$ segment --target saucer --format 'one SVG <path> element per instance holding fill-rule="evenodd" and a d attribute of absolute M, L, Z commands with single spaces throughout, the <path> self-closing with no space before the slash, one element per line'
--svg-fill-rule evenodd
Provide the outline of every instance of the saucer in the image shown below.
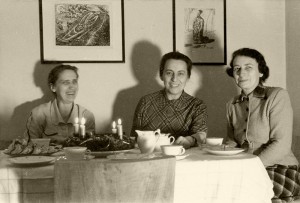
<path fill-rule="evenodd" d="M 175 156 L 176 158 L 176 160 L 180 160 L 184 159 L 188 156 L 190 155 L 188 154 L 182 154 L 184 155 L 179 155 Z"/>

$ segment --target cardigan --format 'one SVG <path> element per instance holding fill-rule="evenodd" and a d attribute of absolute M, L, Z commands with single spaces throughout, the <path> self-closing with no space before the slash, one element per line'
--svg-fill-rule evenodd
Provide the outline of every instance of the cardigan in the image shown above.
<path fill-rule="evenodd" d="M 291 150 L 293 122 L 293 112 L 289 96 L 287 91 L 278 87 L 269 87 L 258 85 L 254 91 L 247 96 L 242 93 L 230 100 L 227 104 L 227 143 L 236 146 L 241 147 L 246 145 L 250 148 L 250 152 L 258 156 L 265 166 L 271 166 L 275 164 L 288 165 L 298 165 L 298 162 Z"/>

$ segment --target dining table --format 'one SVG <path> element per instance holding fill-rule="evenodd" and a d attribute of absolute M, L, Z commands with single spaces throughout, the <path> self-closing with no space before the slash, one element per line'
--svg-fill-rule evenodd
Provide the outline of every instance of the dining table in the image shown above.
<path fill-rule="evenodd" d="M 195 202 L 216 203 L 270 203 L 273 196 L 273 185 L 261 161 L 257 156 L 243 152 L 227 155 L 212 153 L 200 147 L 194 147 L 186 150 L 184 156 L 178 156 L 175 168 L 174 202 L 178 203 L 187 202 L 191 203 Z M 53 161 L 42 165 L 16 164 L 12 161 L 13 158 L 1 151 L 0 158 L 0 202 L 54 202 L 54 165 Z M 114 161 L 105 157 L 91 159 L 86 161 Z M 138 149 L 130 153 L 140 153 Z M 55 160 L 60 158 L 58 155 Z"/>

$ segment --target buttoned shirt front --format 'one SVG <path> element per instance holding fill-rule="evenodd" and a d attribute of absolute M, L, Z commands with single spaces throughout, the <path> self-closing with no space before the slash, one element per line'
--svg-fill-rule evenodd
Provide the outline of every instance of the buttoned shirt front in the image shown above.
<path fill-rule="evenodd" d="M 27 129 L 26 134 L 32 138 L 50 138 L 51 142 L 55 142 L 60 143 L 68 137 L 73 136 L 74 132 L 74 127 L 73 125 L 76 117 L 79 118 L 79 122 L 83 116 L 86 120 L 85 126 L 86 132 L 95 131 L 95 119 L 93 113 L 92 113 L 83 107 L 77 104 L 74 104 L 69 118 L 67 122 L 64 121 L 59 111 L 56 98 L 54 100 L 44 104 L 39 105 L 33 109 L 28 119 L 27 124 Z"/>
<path fill-rule="evenodd" d="M 277 87 L 267 87 L 260 85 L 250 94 L 246 95 L 242 94 L 234 98 L 227 103 L 227 143 L 241 147 L 246 145 L 252 152 L 260 157 L 265 166 L 270 166 L 275 164 L 290 165 L 299 164 L 291 150 L 293 118 L 293 113 L 288 93 L 284 89 Z"/>
<path fill-rule="evenodd" d="M 180 136 L 189 136 L 195 133 L 200 132 L 207 132 L 207 127 L 206 123 L 207 117 L 207 110 L 206 106 L 203 101 L 197 98 L 191 96 L 184 92 L 181 95 L 178 99 L 174 100 L 168 100 L 166 96 L 165 89 L 157 92 L 147 95 L 141 98 L 136 108 L 132 127 L 131 136 L 136 136 L 135 130 L 149 130 L 153 131 L 157 129 L 160 129 L 162 133 L 169 133 L 177 139 Z"/>

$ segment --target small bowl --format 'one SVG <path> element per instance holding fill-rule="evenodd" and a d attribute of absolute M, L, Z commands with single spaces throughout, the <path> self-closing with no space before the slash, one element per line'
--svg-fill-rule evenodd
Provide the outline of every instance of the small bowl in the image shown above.
<path fill-rule="evenodd" d="M 39 147 L 43 147 L 43 146 L 45 147 L 49 147 L 50 142 L 50 138 L 35 138 L 31 139 L 32 143 Z"/>
<path fill-rule="evenodd" d="M 65 155 L 66 159 L 71 160 L 81 160 L 85 158 L 87 156 L 85 155 L 90 155 L 91 151 L 86 148 L 88 147 L 81 147 L 75 146 L 73 147 L 65 147 L 63 148 Z"/>
<path fill-rule="evenodd" d="M 211 138 L 206 138 L 206 144 L 209 145 L 214 146 L 218 145 L 222 145 L 223 139 L 224 138 L 214 137 L 209 137 Z"/>

